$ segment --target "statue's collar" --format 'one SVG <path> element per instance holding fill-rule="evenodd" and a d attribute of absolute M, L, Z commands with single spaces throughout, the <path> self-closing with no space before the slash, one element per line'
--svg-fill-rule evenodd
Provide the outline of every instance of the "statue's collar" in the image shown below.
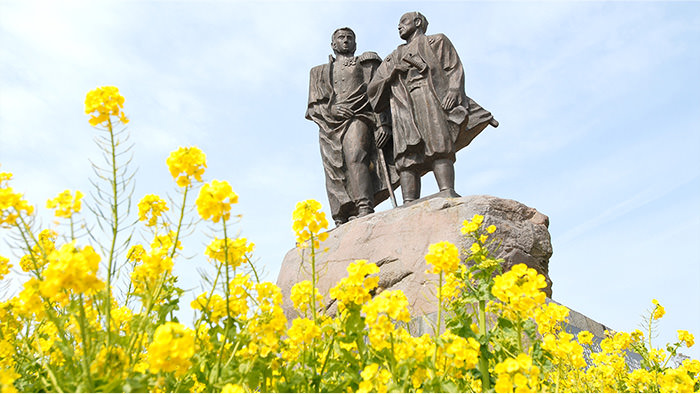
<path fill-rule="evenodd" d="M 353 56 L 353 58 L 344 60 L 342 63 L 343 66 L 351 66 L 356 65 L 357 60 L 357 56 Z M 329 64 L 332 64 L 336 62 L 337 60 L 333 55 L 329 55 Z"/>

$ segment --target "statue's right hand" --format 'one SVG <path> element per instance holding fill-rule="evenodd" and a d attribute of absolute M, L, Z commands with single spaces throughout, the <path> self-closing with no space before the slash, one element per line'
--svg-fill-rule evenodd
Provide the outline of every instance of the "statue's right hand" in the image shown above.
<path fill-rule="evenodd" d="M 354 114 L 352 110 L 350 110 L 347 106 L 339 105 L 335 105 L 331 106 L 331 111 L 333 116 L 343 119 L 347 119 L 351 118 Z"/>
<path fill-rule="evenodd" d="M 410 64 L 404 61 L 399 61 L 394 64 L 394 70 L 392 71 L 396 74 L 399 73 L 405 73 L 409 70 Z"/>

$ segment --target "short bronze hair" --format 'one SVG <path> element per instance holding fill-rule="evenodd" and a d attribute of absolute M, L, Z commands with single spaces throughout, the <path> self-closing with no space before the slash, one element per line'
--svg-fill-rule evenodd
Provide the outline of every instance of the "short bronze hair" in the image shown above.
<path fill-rule="evenodd" d="M 414 14 L 414 21 L 415 19 L 419 19 L 421 20 L 421 24 L 419 28 L 423 33 L 426 33 L 428 25 L 428 21 L 426 17 L 422 14 L 419 12 L 415 11 Z"/>
<path fill-rule="evenodd" d="M 334 40 L 336 34 L 341 31 L 349 31 L 356 40 L 356 35 L 354 31 L 351 28 L 347 27 L 342 27 L 335 30 L 332 35 L 332 40 Z"/>

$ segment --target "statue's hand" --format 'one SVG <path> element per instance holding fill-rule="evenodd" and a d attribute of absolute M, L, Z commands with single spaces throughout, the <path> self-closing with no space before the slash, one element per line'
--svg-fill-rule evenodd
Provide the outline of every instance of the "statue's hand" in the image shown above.
<path fill-rule="evenodd" d="M 405 73 L 409 70 L 410 65 L 404 61 L 394 62 L 394 67 L 392 71 L 392 75 L 396 75 L 399 73 Z"/>
<path fill-rule="evenodd" d="M 346 106 L 340 105 L 332 105 L 331 108 L 331 114 L 335 117 L 343 119 L 347 119 L 351 118 L 354 114 L 353 111 Z"/>
<path fill-rule="evenodd" d="M 382 126 L 377 129 L 375 133 L 375 137 L 377 148 L 381 149 L 385 146 L 388 140 L 390 135 L 387 131 L 385 127 Z"/>
<path fill-rule="evenodd" d="M 447 93 L 443 99 L 441 104 L 443 109 L 445 110 L 449 110 L 451 109 L 457 104 L 459 96 L 459 92 L 456 90 L 450 89 Z"/>

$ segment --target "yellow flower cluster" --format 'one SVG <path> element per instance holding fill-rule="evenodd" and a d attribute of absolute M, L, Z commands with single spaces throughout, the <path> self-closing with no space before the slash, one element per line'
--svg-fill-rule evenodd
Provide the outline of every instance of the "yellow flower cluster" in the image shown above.
<path fill-rule="evenodd" d="M 173 246 L 173 239 L 174 235 L 172 232 L 167 235 L 156 235 L 151 245 L 151 250 L 147 252 L 139 245 L 134 245 L 127 255 L 130 261 L 142 263 L 135 266 L 131 274 L 131 281 L 137 293 L 146 294 L 149 289 L 154 289 L 159 281 L 165 276 L 171 273 L 174 264 L 169 252 Z"/>
<path fill-rule="evenodd" d="M 15 225 L 22 212 L 27 215 L 31 215 L 33 213 L 34 209 L 27 201 L 23 199 L 23 195 L 19 193 L 15 193 L 8 183 L 12 176 L 12 173 L 0 173 L 0 227 L 10 227 Z"/>
<path fill-rule="evenodd" d="M 652 302 L 654 304 L 654 308 L 652 314 L 653 320 L 657 320 L 663 317 L 665 313 L 665 310 L 663 306 L 655 299 L 653 299 Z"/>
<path fill-rule="evenodd" d="M 166 322 L 158 327 L 155 331 L 152 341 L 148 347 L 147 360 L 149 369 L 154 373 L 165 372 L 171 372 L 178 376 L 183 376 L 191 366 L 195 350 L 194 341 L 195 336 L 193 330 L 187 328 L 181 324 L 172 322 Z"/>
<path fill-rule="evenodd" d="M 305 243 L 313 238 L 313 245 L 315 249 L 319 249 L 319 241 L 324 241 L 328 238 L 328 233 L 321 233 L 321 230 L 328 228 L 328 222 L 325 216 L 325 213 L 321 211 L 321 205 L 318 201 L 310 199 L 297 203 L 293 213 L 293 223 L 292 228 L 296 235 L 296 241 L 299 246 L 305 245 Z"/>
<path fill-rule="evenodd" d="M 296 283 L 292 288 L 290 294 L 290 299 L 292 302 L 295 309 L 302 313 L 306 313 L 311 308 L 312 296 L 312 285 L 311 281 L 306 280 Z M 321 303 L 322 297 L 317 287 L 314 290 L 317 303 Z"/>
<path fill-rule="evenodd" d="M 475 213 L 471 220 L 465 220 L 461 229 L 461 234 L 467 234 L 476 232 L 480 226 L 483 222 L 484 216 Z M 495 232 L 495 226 L 494 229 Z"/>
<path fill-rule="evenodd" d="M 202 175 L 204 174 L 206 166 L 206 156 L 198 147 L 181 147 L 171 153 L 165 161 L 173 178 L 175 179 L 178 186 L 183 187 L 190 186 L 194 178 L 197 182 L 202 182 Z"/>
<path fill-rule="evenodd" d="M 119 92 L 119 89 L 113 86 L 105 86 L 89 91 L 85 100 L 85 113 L 92 116 L 88 122 L 93 126 L 109 121 L 111 116 L 118 117 L 121 122 L 125 124 L 129 122 L 122 110 L 125 99 Z"/>
<path fill-rule="evenodd" d="M 395 328 L 394 323 L 390 320 L 408 322 L 411 317 L 408 308 L 408 301 L 404 293 L 398 289 L 393 291 L 384 291 L 374 298 L 367 302 L 362 306 L 361 310 L 366 316 L 365 321 L 369 328 L 368 338 L 371 345 L 375 350 L 381 350 L 391 346 L 390 338 Z"/>
<path fill-rule="evenodd" d="M 99 352 L 90 366 L 90 370 L 92 374 L 98 375 L 103 373 L 106 374 L 126 377 L 126 372 L 125 370 L 128 365 L 128 357 L 123 349 L 118 347 L 103 347 Z"/>
<path fill-rule="evenodd" d="M 383 393 L 388 392 L 388 385 L 391 379 L 391 374 L 389 370 L 385 368 L 381 368 L 379 364 L 373 363 L 366 366 L 361 373 L 362 380 L 357 391 L 359 393 L 373 393 L 371 392 Z"/>
<path fill-rule="evenodd" d="M 473 338 L 464 338 L 455 334 L 448 330 L 441 335 L 444 350 L 443 354 L 449 361 L 445 364 L 449 363 L 451 368 L 466 370 L 472 369 L 477 365 L 480 353 L 480 344 Z M 464 376 L 462 372 L 460 372 L 458 378 L 462 378 Z"/>
<path fill-rule="evenodd" d="M 510 319 L 525 319 L 530 316 L 531 312 L 536 308 L 545 302 L 546 296 L 540 289 L 545 288 L 546 284 L 544 276 L 540 275 L 533 269 L 529 268 L 524 264 L 516 264 L 507 272 L 494 278 L 494 284 L 492 288 L 493 295 L 499 299 L 503 304 L 498 306 L 502 307 L 505 316 Z"/>
<path fill-rule="evenodd" d="M 460 260 L 459 251 L 455 245 L 447 241 L 444 241 L 429 245 L 429 251 L 425 258 L 428 264 L 432 266 L 428 272 L 437 274 L 442 273 L 447 273 L 445 274 L 453 273 L 457 270 Z"/>
<path fill-rule="evenodd" d="M 540 381 L 539 379 L 540 369 L 532 363 L 532 358 L 525 353 L 521 353 L 515 358 L 510 357 L 496 365 L 494 369 L 496 376 L 496 380 L 495 391 L 501 393 L 526 392 L 540 392 Z"/>
<path fill-rule="evenodd" d="M 203 293 L 194 300 L 190 304 L 193 309 L 202 311 L 206 313 L 208 320 L 217 325 L 221 319 L 227 317 L 227 312 L 231 317 L 244 319 L 249 310 L 248 299 L 248 293 L 252 286 L 248 275 L 242 275 L 238 274 L 231 282 L 229 287 L 230 291 L 227 310 L 225 298 L 218 294 L 214 294 L 210 296 L 206 293 Z"/>
<path fill-rule="evenodd" d="M 678 338 L 679 342 L 683 342 L 689 348 L 693 346 L 694 344 L 694 337 L 692 334 L 685 330 L 677 330 L 678 334 Z"/>
<path fill-rule="evenodd" d="M 357 260 L 346 268 L 349 275 L 341 280 L 337 285 L 330 290 L 330 297 L 337 300 L 338 304 L 338 310 L 341 312 L 352 305 L 361 305 L 372 299 L 370 292 L 378 286 L 379 277 L 367 277 L 370 275 L 378 273 L 379 269 L 374 263 L 370 263 L 366 260 Z"/>
<path fill-rule="evenodd" d="M 252 317 L 248 322 L 247 331 L 250 336 L 250 342 L 237 353 L 238 356 L 247 359 L 252 359 L 258 357 L 265 358 L 269 356 L 276 356 L 281 344 L 280 338 L 286 329 L 287 320 L 281 307 L 282 297 L 280 289 L 275 285 L 268 282 L 256 284 L 257 298 L 260 309 L 260 313 Z"/>
<path fill-rule="evenodd" d="M 198 212 L 201 218 L 205 220 L 211 219 L 214 223 L 218 223 L 223 218 L 224 222 L 230 218 L 231 205 L 238 203 L 238 195 L 232 189 L 228 182 L 224 181 L 213 180 L 210 184 L 203 184 L 196 202 Z"/>
<path fill-rule="evenodd" d="M 32 247 L 31 251 L 20 259 L 20 266 L 24 272 L 29 272 L 33 270 L 41 270 L 48 262 L 48 257 L 55 249 L 55 242 L 58 236 L 58 233 L 52 230 L 44 229 L 37 236 L 38 240 L 37 244 Z"/>
<path fill-rule="evenodd" d="M 586 367 L 586 362 L 583 356 L 583 347 L 575 340 L 573 335 L 565 332 L 558 332 L 555 334 L 549 333 L 544 336 L 542 346 L 543 349 L 549 352 L 556 362 L 565 363 L 574 368 L 581 369 Z"/>
<path fill-rule="evenodd" d="M 215 239 L 204 252 L 209 258 L 231 264 L 215 264 L 207 288 L 190 305 L 197 313 L 193 330 L 175 321 L 173 313 L 182 303 L 183 289 L 177 288 L 177 278 L 172 274 L 174 259 L 181 257 L 181 232 L 171 232 L 164 201 L 150 194 L 139 203 L 139 220 L 166 230 L 147 247 L 127 243 L 123 245 L 132 274 L 128 290 L 116 284 L 124 275 L 119 264 L 109 273 L 114 280 L 108 288 L 96 277 L 100 258 L 91 247 L 77 248 L 75 242 L 57 248 L 57 233 L 45 229 L 35 236 L 34 220 L 23 221 L 32 208 L 7 186 L 10 174 L 0 173 L 0 203 L 2 224 L 13 228 L 26 243 L 20 264 L 29 276 L 18 295 L 0 302 L 0 391 L 48 392 L 107 391 L 167 392 L 274 391 L 294 392 L 381 391 L 401 392 L 646 391 L 700 391 L 700 360 L 684 360 L 681 366 L 668 367 L 681 346 L 694 346 L 694 335 L 679 329 L 677 343 L 658 349 L 645 342 L 643 332 L 609 334 L 602 340 L 582 331 L 577 338 L 563 329 L 569 310 L 553 302 L 545 303 L 544 278 L 522 265 L 494 278 L 502 260 L 491 259 L 489 247 L 499 244 L 489 236 L 497 231 L 479 214 L 462 224 L 468 242 L 457 246 L 444 242 L 431 245 L 425 258 L 432 273 L 440 275 L 438 319 L 433 335 L 412 336 L 407 323 L 412 319 L 404 292 L 379 289 L 378 266 L 361 259 L 347 266 L 348 275 L 329 291 L 339 310 L 334 316 L 324 313 L 317 279 L 315 249 L 328 235 L 322 232 L 328 224 L 317 201 L 300 202 L 294 212 L 294 231 L 300 244 L 312 245 L 311 279 L 293 286 L 289 302 L 303 315 L 287 324 L 281 288 L 269 282 L 259 283 L 252 263 L 247 258 L 254 248 L 245 238 L 227 239 L 226 228 L 230 207 L 238 198 L 227 183 L 215 181 L 203 186 L 197 204 L 199 213 L 214 221 L 224 220 L 224 239 Z M 179 186 L 187 187 L 200 180 L 206 166 L 203 153 L 194 147 L 172 153 L 168 165 Z M 53 200 L 63 218 L 79 210 L 80 197 L 67 192 Z M 624 358 L 630 350 L 644 357 L 643 367 L 631 372 Z M 95 111 L 111 129 L 114 100 Z M 664 309 L 656 302 L 648 322 L 650 337 L 654 320 L 663 317 Z M 234 271 L 244 261 L 249 262 L 256 280 Z M 9 260 L 0 256 L 0 280 L 9 272 Z M 596 342 L 601 351 L 583 354 Z M 465 264 L 460 263 L 458 248 L 465 251 Z M 183 213 L 188 191 L 183 191 Z"/>
<path fill-rule="evenodd" d="M 0 280 L 4 279 L 5 275 L 9 273 L 9 271 L 12 266 L 9 259 L 3 256 L 0 256 Z"/>
<path fill-rule="evenodd" d="M 84 194 L 77 190 L 74 197 L 69 190 L 65 190 L 53 199 L 48 200 L 46 206 L 50 209 L 55 209 L 55 217 L 71 218 L 74 213 L 78 213 L 81 209 L 81 200 Z"/>
<path fill-rule="evenodd" d="M 212 259 L 229 265 L 234 268 L 238 267 L 246 259 L 248 254 L 252 253 L 255 245 L 252 243 L 247 243 L 247 238 L 227 239 L 219 239 L 217 238 L 206 247 L 205 254 Z"/>
<path fill-rule="evenodd" d="M 292 325 L 287 332 L 289 343 L 299 347 L 306 345 L 310 345 L 314 339 L 319 338 L 321 334 L 321 330 L 311 319 L 303 318 L 297 318 L 292 321 Z"/>
<path fill-rule="evenodd" d="M 146 226 L 155 226 L 159 217 L 165 212 L 169 210 L 165 201 L 158 196 L 153 194 L 148 194 L 142 198 L 138 204 L 138 211 L 139 221 L 147 221 Z"/>
<path fill-rule="evenodd" d="M 97 272 L 99 267 L 100 257 L 91 246 L 86 246 L 81 250 L 75 246 L 75 242 L 71 242 L 63 246 L 49 256 L 49 263 L 47 267 L 44 271 L 44 279 L 41 283 L 40 288 L 42 295 L 47 298 L 57 300 L 67 292 L 72 292 L 76 294 L 91 294 L 103 288 L 104 284 L 101 280 L 97 278 Z"/>

